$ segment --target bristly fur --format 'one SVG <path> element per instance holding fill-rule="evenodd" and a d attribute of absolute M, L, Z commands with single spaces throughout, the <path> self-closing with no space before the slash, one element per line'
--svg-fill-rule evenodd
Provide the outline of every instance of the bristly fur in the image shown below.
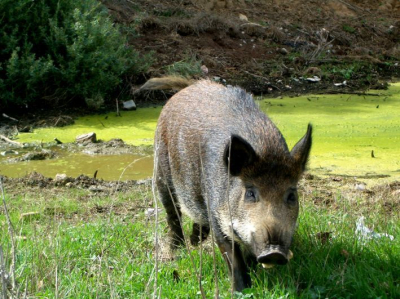
<path fill-rule="evenodd" d="M 149 80 L 134 93 L 137 93 L 144 90 L 173 90 L 178 91 L 183 89 L 194 83 L 196 81 L 189 79 L 185 78 L 176 76 L 170 76 L 166 77 L 158 78 L 153 78 Z"/>
<path fill-rule="evenodd" d="M 199 228 L 207 232 L 212 229 L 215 240 L 228 264 L 233 276 L 233 289 L 238 291 L 251 286 L 248 264 L 243 258 L 241 246 L 247 249 L 258 262 L 265 263 L 276 262 L 280 264 L 287 262 L 288 251 L 291 244 L 299 209 L 298 198 L 296 189 L 298 180 L 305 167 L 311 145 L 311 126 L 306 134 L 290 152 L 280 131 L 265 114 L 261 111 L 251 95 L 238 87 L 224 86 L 210 80 L 186 81 L 176 78 L 166 77 L 150 80 L 141 89 L 151 89 L 189 86 L 173 96 L 163 108 L 158 121 L 155 139 L 155 147 L 159 150 L 155 153 L 154 162 L 157 167 L 154 183 L 157 187 L 159 198 L 165 207 L 172 238 L 171 246 L 176 247 L 183 243 L 183 232 L 179 220 L 182 214 L 189 216 L 195 223 L 193 233 L 193 244 L 200 241 Z"/>

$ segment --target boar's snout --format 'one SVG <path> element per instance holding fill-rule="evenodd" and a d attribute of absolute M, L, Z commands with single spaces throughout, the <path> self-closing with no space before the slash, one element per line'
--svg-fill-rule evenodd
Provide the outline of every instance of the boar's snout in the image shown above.
<path fill-rule="evenodd" d="M 283 265 L 287 264 L 289 260 L 288 256 L 283 250 L 280 246 L 271 246 L 270 248 L 264 251 L 257 257 L 257 261 L 260 263 L 270 265 Z"/>

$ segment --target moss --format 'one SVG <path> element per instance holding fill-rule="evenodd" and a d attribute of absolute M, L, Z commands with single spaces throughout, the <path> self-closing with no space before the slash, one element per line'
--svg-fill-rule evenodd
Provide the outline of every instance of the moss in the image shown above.
<path fill-rule="evenodd" d="M 108 140 L 115 138 L 122 138 L 126 143 L 134 145 L 152 145 L 154 134 L 158 117 L 162 107 L 155 108 L 142 108 L 135 111 L 121 111 L 121 117 L 117 117 L 115 112 L 111 112 L 107 114 L 97 115 L 93 115 L 82 117 L 76 120 L 74 125 L 59 128 L 55 127 L 51 128 L 43 128 L 35 129 L 33 133 L 20 133 L 18 142 L 36 142 L 41 141 L 45 143 L 53 141 L 56 137 L 64 143 L 73 142 L 78 135 L 90 132 L 96 132 L 97 139 Z"/>

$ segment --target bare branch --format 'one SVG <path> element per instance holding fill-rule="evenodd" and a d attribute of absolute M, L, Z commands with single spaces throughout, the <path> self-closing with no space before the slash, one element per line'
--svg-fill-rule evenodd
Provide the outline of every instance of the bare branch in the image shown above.
<path fill-rule="evenodd" d="M 20 147 L 23 147 L 23 144 L 19 142 L 11 140 L 5 136 L 4 135 L 0 135 L 0 139 L 4 140 L 6 142 L 10 143 L 14 145 L 16 145 Z"/>
<path fill-rule="evenodd" d="M 8 287 L 8 283 L 7 282 L 5 266 L 3 254 L 3 250 L 1 244 L 0 247 L 0 270 L 1 278 L 2 294 L 2 298 L 7 299 L 8 297 L 7 291 Z"/>

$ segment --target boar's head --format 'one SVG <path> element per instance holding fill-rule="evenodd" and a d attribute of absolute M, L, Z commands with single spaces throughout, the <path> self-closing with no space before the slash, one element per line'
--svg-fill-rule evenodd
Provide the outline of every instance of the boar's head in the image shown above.
<path fill-rule="evenodd" d="M 311 146 L 312 140 L 311 136 L 312 126 L 308 125 L 307 133 L 294 147 L 291 151 L 285 150 L 277 150 L 260 154 L 256 153 L 251 144 L 239 136 L 233 135 L 225 150 L 224 156 L 225 164 L 229 171 L 231 178 L 228 192 L 229 196 L 229 213 L 224 215 L 221 227 L 225 234 L 244 246 L 251 254 L 255 256 L 258 262 L 266 266 L 276 264 L 282 265 L 287 263 L 291 255 L 290 247 L 295 228 L 299 210 L 299 205 L 297 189 L 297 183 L 305 169 Z"/>

